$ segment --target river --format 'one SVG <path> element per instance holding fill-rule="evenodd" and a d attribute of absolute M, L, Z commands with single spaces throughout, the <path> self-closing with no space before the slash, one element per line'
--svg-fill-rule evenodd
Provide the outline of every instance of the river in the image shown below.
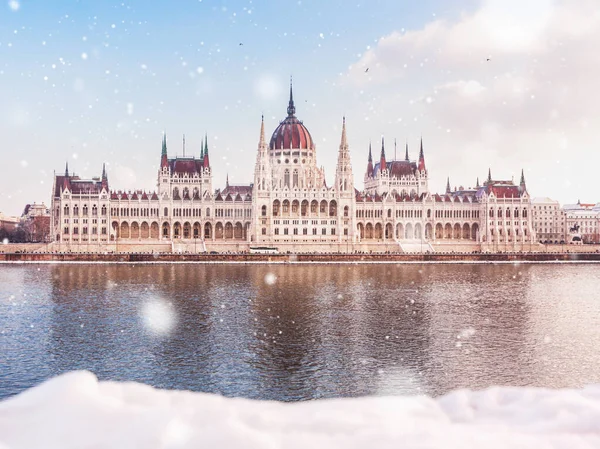
<path fill-rule="evenodd" d="M 437 396 L 458 388 L 480 389 L 495 385 L 554 387 L 575 387 L 600 382 L 600 266 L 581 264 L 414 264 L 340 265 L 69 264 L 9 265 L 0 265 L 0 398 L 11 396 L 62 372 L 84 369 L 94 372 L 100 379 L 141 382 L 158 387 L 217 393 L 222 395 L 286 401 L 372 395 L 425 394 Z"/>

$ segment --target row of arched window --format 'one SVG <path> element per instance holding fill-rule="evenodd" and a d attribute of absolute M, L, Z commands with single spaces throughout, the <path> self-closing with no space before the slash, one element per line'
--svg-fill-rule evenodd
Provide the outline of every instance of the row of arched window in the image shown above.
<path fill-rule="evenodd" d="M 511 210 L 510 208 L 506 208 L 505 212 L 504 217 L 509 218 L 511 218 Z M 497 218 L 503 218 L 503 208 L 498 208 L 497 213 Z M 514 218 L 519 218 L 519 209 L 515 207 L 513 215 Z M 522 211 L 522 218 L 527 218 L 527 210 L 525 207 Z M 494 218 L 494 209 L 489 209 L 489 216 L 490 218 Z"/>
<path fill-rule="evenodd" d="M 338 206 L 335 200 L 328 202 L 325 199 L 320 202 L 313 200 L 309 203 L 308 199 L 301 202 L 297 200 L 290 201 L 286 199 L 281 202 L 279 200 L 275 200 L 272 205 L 272 215 L 275 216 L 296 215 L 305 216 L 311 215 L 328 216 L 337 216 Z M 261 216 L 267 216 L 268 213 L 266 204 L 261 207 Z M 345 217 L 349 217 L 349 206 L 344 206 L 343 213 Z"/>
<path fill-rule="evenodd" d="M 89 216 L 89 210 L 88 205 L 84 204 L 81 210 L 81 215 L 85 216 Z M 80 209 L 78 205 L 73 205 L 73 216 L 80 216 Z M 91 212 L 92 216 L 98 216 L 98 210 L 97 205 L 92 205 Z M 70 215 L 70 209 L 69 205 L 65 205 L 63 209 L 63 215 Z M 107 209 L 105 204 L 101 208 L 101 215 L 106 217 L 107 213 Z M 58 215 L 58 209 L 57 212 Z"/>

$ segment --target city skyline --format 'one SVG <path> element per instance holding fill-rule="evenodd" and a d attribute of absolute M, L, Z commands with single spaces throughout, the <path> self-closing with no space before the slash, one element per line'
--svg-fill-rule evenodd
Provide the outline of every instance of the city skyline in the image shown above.
<path fill-rule="evenodd" d="M 415 6 L 405 2 L 382 2 L 344 7 L 343 2 L 298 2 L 284 9 L 274 2 L 186 2 L 179 8 L 133 2 L 88 5 L 53 2 L 52 6 L 12 0 L 1 9 L 0 76 L 3 85 L 2 132 L 11 151 L 4 151 L 5 168 L 0 197 L 0 211 L 8 215 L 19 214 L 26 203 L 50 202 L 53 171 L 60 173 L 68 160 L 70 168 L 84 178 L 99 176 L 105 161 L 112 189 L 155 189 L 163 129 L 167 131 L 169 156 L 182 155 L 183 133 L 186 137 L 186 154 L 199 156 L 201 141 L 207 132 L 216 188 L 224 188 L 227 174 L 231 184 L 251 183 L 262 113 L 269 136 L 285 115 L 289 75 L 293 75 L 297 114 L 310 130 L 317 147 L 318 164 L 324 166 L 328 185 L 333 183 L 342 116 L 346 116 L 355 187 L 362 188 L 370 140 L 376 149 L 384 134 L 388 159 L 393 157 L 393 140 L 397 139 L 400 159 L 408 140 L 411 160 L 417 159 L 419 139 L 423 136 L 432 191 L 444 192 L 448 176 L 452 186 L 472 186 L 485 177 L 490 166 L 495 178 L 517 180 L 523 167 L 532 197 L 550 197 L 564 203 L 595 202 L 593 167 L 599 160 L 590 143 L 597 141 L 594 82 L 600 70 L 593 44 L 596 34 L 600 39 L 598 7 L 586 0 L 567 2 L 536 0 L 524 6 L 514 1 L 461 1 L 449 6 L 433 0 Z"/>

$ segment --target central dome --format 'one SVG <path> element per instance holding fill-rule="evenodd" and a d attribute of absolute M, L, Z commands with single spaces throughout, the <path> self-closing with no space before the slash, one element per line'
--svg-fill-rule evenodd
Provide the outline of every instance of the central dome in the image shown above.
<path fill-rule="evenodd" d="M 301 121 L 296 118 L 292 91 L 292 87 L 290 84 L 290 98 L 287 111 L 288 115 L 279 125 L 275 130 L 272 135 L 269 146 L 270 150 L 281 149 L 314 149 L 313 140 L 308 130 Z"/>

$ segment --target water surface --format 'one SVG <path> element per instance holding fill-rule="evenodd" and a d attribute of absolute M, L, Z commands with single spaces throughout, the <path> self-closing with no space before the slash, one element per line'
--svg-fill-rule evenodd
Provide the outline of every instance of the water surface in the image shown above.
<path fill-rule="evenodd" d="M 0 266 L 0 398 L 10 396 L 63 372 L 86 368 L 102 379 L 143 382 L 158 387 L 218 393 L 229 396 L 290 401 L 318 398 L 392 394 L 442 394 L 460 387 L 479 389 L 494 385 L 574 387 L 600 382 L 600 265 L 393 265 L 222 265 L 176 264 L 146 265 L 41 264 Z"/>

